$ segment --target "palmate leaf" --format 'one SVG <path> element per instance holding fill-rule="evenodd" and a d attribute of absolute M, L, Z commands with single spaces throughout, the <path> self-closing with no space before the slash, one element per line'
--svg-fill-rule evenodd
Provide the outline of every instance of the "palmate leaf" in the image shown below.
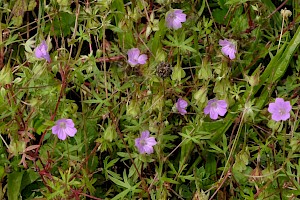
<path fill-rule="evenodd" d="M 122 187 L 129 189 L 132 187 L 128 182 L 127 176 L 125 171 L 124 169 L 123 176 L 124 182 L 122 182 L 122 181 L 110 176 L 108 176 L 110 180 L 111 180 L 116 184 Z"/>
<path fill-rule="evenodd" d="M 135 189 L 142 183 L 140 182 L 139 182 L 133 186 L 129 183 L 127 175 L 125 169 L 123 172 L 123 178 L 124 182 L 121 182 L 123 181 L 117 179 L 110 176 L 108 176 L 110 180 L 114 182 L 116 184 L 122 187 L 126 188 L 127 189 L 117 195 L 113 198 L 111 199 L 114 200 L 121 199 L 125 197 L 130 191 L 132 194 L 142 192 L 142 190 L 140 189 Z"/>
<path fill-rule="evenodd" d="M 179 39 L 177 36 L 177 34 L 176 33 L 174 37 L 168 34 L 168 35 L 165 36 L 169 39 L 169 41 L 165 40 L 162 41 L 164 44 L 173 47 L 177 47 L 182 49 L 183 50 L 187 50 L 196 53 L 197 51 L 191 47 L 193 45 L 189 44 L 193 41 L 194 37 L 195 36 L 192 36 L 185 40 L 185 34 L 183 33 Z"/>
<path fill-rule="evenodd" d="M 113 198 L 112 199 L 112 200 L 123 199 L 130 191 L 130 189 L 127 189 L 117 195 Z"/>

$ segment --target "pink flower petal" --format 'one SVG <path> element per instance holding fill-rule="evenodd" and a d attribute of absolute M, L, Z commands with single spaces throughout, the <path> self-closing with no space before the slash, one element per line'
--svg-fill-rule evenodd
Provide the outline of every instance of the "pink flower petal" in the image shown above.
<path fill-rule="evenodd" d="M 141 134 L 141 139 L 146 139 L 150 136 L 150 132 L 147 130 L 145 132 L 144 130 Z"/>
<path fill-rule="evenodd" d="M 225 108 L 223 108 L 219 107 L 217 111 L 217 113 L 218 115 L 223 116 L 227 113 L 227 109 Z"/>
<path fill-rule="evenodd" d="M 184 14 L 182 10 L 178 9 L 174 9 L 176 10 L 169 11 L 166 16 L 166 24 L 168 28 L 175 29 L 175 30 L 181 28 L 182 26 L 181 22 L 182 23 L 186 21 L 186 14 Z"/>
<path fill-rule="evenodd" d="M 146 54 L 143 54 L 139 56 L 138 59 L 138 63 L 141 64 L 145 64 L 147 60 L 147 58 L 148 58 Z"/>
<path fill-rule="evenodd" d="M 226 46 L 230 45 L 230 42 L 228 40 L 224 39 L 225 40 L 219 40 L 219 45 L 223 47 Z"/>
<path fill-rule="evenodd" d="M 216 120 L 218 117 L 218 113 L 212 110 L 210 112 L 210 118 L 214 120 Z"/>

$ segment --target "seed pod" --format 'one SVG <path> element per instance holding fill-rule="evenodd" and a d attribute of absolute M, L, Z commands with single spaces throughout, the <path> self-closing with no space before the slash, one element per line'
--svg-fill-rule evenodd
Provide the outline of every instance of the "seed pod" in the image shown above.
<path fill-rule="evenodd" d="M 171 75 L 172 71 L 172 69 L 171 64 L 164 62 L 162 62 L 158 64 L 157 69 L 157 75 L 162 78 L 164 79 L 165 78 L 169 77 Z"/>

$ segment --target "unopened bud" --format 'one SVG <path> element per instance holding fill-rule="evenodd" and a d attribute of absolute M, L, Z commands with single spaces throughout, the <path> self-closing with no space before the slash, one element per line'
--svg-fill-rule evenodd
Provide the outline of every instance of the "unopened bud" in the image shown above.
<path fill-rule="evenodd" d="M 282 15 L 284 20 L 287 20 L 289 16 L 290 17 L 292 14 L 293 13 L 289 10 L 287 10 L 286 8 L 281 10 L 281 15 Z"/>

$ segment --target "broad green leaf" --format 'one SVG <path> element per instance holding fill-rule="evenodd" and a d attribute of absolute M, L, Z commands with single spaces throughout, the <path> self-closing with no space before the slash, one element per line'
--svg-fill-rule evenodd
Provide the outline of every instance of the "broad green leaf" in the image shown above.
<path fill-rule="evenodd" d="M 24 171 L 20 172 L 13 172 L 9 174 L 8 175 L 8 188 L 7 186 L 8 194 L 8 200 L 17 200 L 19 199 L 20 191 L 22 180 L 23 175 Z"/>
<path fill-rule="evenodd" d="M 40 177 L 38 173 L 31 169 L 29 169 L 26 171 L 27 172 L 23 174 L 22 182 L 20 190 L 21 191 L 27 186 L 35 181 Z"/>

